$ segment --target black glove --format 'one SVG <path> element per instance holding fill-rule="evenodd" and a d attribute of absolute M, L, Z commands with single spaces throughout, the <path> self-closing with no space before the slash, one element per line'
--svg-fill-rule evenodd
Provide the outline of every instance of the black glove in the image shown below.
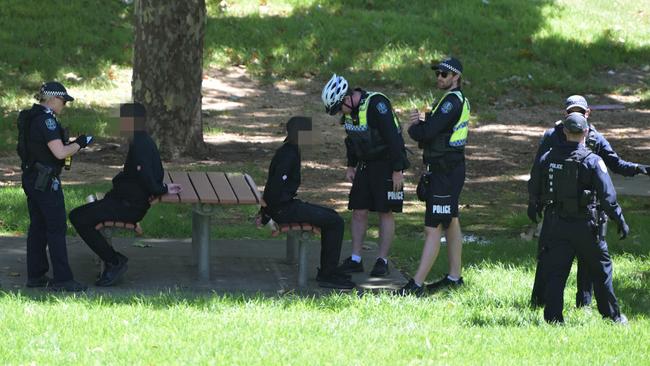
<path fill-rule="evenodd" d="M 532 222 L 537 223 L 538 218 L 542 217 L 541 213 L 541 209 L 540 205 L 536 202 L 532 201 L 530 201 L 528 205 L 527 212 L 528 217 Z"/>
<path fill-rule="evenodd" d="M 73 141 L 73 143 L 77 143 L 80 147 L 80 148 L 84 148 L 88 145 L 88 141 L 86 137 L 87 136 L 83 134 L 79 136 Z"/>
<path fill-rule="evenodd" d="M 618 223 L 618 232 L 620 235 L 620 240 L 621 240 L 625 239 L 628 235 L 630 231 L 629 227 L 623 219 L 622 221 Z"/>
<path fill-rule="evenodd" d="M 637 173 L 641 174 L 650 175 L 648 171 L 648 166 L 646 165 L 638 164 L 637 167 Z"/>

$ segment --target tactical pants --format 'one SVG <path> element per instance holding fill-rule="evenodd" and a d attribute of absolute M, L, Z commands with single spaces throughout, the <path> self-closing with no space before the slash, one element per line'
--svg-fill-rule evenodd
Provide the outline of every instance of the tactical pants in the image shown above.
<path fill-rule="evenodd" d="M 545 275 L 544 271 L 545 269 L 541 259 L 548 246 L 549 235 L 547 227 L 551 224 L 547 223 L 552 215 L 550 208 L 545 212 L 538 244 L 538 255 L 535 276 L 531 298 L 531 303 L 535 306 L 542 306 L 545 302 L 544 297 L 546 285 L 544 279 Z M 577 280 L 576 303 L 576 307 L 587 306 L 591 304 L 592 297 L 593 281 L 588 271 L 588 267 L 583 257 L 577 254 Z"/>
<path fill-rule="evenodd" d="M 136 223 L 144 217 L 148 209 L 148 206 L 134 205 L 126 201 L 109 197 L 105 198 L 73 209 L 70 213 L 69 217 L 72 224 L 75 228 L 80 236 L 85 242 L 104 262 L 116 264 L 118 260 L 115 250 L 109 245 L 105 238 L 95 227 L 99 223 L 106 221 L 116 221 Z"/>
<path fill-rule="evenodd" d="M 26 250 L 28 279 L 37 279 L 49 272 L 49 265 L 47 255 L 48 249 L 53 270 L 53 282 L 63 282 L 73 279 L 73 275 L 69 265 L 66 242 L 66 214 L 63 191 L 60 186 L 55 187 L 49 186 L 43 191 L 35 190 L 36 173 L 28 173 L 22 175 L 22 187 L 26 195 L 30 221 L 28 232 Z"/>
<path fill-rule="evenodd" d="M 321 274 L 327 274 L 331 273 L 336 270 L 340 258 L 341 248 L 344 230 L 344 221 L 336 211 L 332 209 L 312 204 L 298 200 L 294 200 L 276 207 L 268 209 L 269 214 L 276 222 L 281 224 L 290 223 L 308 223 L 321 229 L 321 245 L 320 264 Z"/>
<path fill-rule="evenodd" d="M 612 285 L 613 267 L 605 240 L 599 240 L 594 223 L 587 219 L 564 219 L 554 215 L 549 215 L 548 228 L 549 232 L 548 236 L 547 251 L 543 253 L 541 260 L 545 269 L 545 277 L 546 285 L 544 297 L 546 304 L 544 310 L 544 317 L 547 322 L 563 322 L 563 296 L 567 278 L 570 271 L 572 262 L 576 254 L 583 258 L 587 269 L 593 280 L 594 289 L 598 310 L 602 316 L 615 320 L 621 315 Z"/>

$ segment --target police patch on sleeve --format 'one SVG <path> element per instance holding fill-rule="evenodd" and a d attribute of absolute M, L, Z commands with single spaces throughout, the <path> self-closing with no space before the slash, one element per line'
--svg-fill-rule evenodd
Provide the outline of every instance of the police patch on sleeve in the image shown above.
<path fill-rule="evenodd" d="M 379 102 L 376 107 L 377 107 L 378 112 L 381 114 L 385 114 L 388 112 L 388 108 L 386 104 L 383 102 Z"/>
<path fill-rule="evenodd" d="M 453 104 L 451 102 L 447 101 L 443 103 L 441 107 L 441 112 L 445 114 L 449 113 L 453 108 Z"/>
<path fill-rule="evenodd" d="M 52 118 L 47 118 L 49 119 L 45 120 L 46 127 L 50 130 L 54 131 L 56 129 L 57 125 L 56 120 L 55 120 Z"/>
<path fill-rule="evenodd" d="M 606 174 L 608 174 L 607 168 L 603 160 L 602 159 L 598 161 L 598 165 L 602 172 Z"/>

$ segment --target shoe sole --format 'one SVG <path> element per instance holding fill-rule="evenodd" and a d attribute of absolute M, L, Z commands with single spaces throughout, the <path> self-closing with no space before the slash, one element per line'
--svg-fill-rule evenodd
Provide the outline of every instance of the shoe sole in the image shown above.
<path fill-rule="evenodd" d="M 98 281 L 94 284 L 99 287 L 108 287 L 113 285 L 118 282 L 127 270 L 128 269 L 128 265 L 126 262 L 120 271 L 119 271 L 112 281 L 106 282 L 107 283 L 102 283 Z"/>

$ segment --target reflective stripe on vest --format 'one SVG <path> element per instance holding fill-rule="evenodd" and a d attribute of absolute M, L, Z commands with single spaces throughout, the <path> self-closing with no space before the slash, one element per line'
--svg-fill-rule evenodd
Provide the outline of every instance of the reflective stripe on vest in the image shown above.
<path fill-rule="evenodd" d="M 468 99 L 463 97 L 461 91 L 452 91 L 446 93 L 440 100 L 437 104 L 432 113 L 435 113 L 446 96 L 450 94 L 455 94 L 463 103 L 463 109 L 460 117 L 458 121 L 453 127 L 453 131 L 449 141 L 449 146 L 454 147 L 464 147 L 466 144 L 468 133 L 469 122 L 470 114 L 470 105 Z"/>
<path fill-rule="evenodd" d="M 367 111 L 371 97 L 376 95 L 380 95 L 384 97 L 390 101 L 390 99 L 383 94 L 378 92 L 368 92 L 368 93 L 362 104 L 359 107 L 359 124 L 354 126 L 352 119 L 348 116 L 345 117 L 345 129 L 349 131 L 365 131 L 368 129 L 367 120 Z M 396 128 L 400 131 L 400 126 L 399 121 L 394 113 L 394 112 L 391 108 L 391 111 Z"/>

